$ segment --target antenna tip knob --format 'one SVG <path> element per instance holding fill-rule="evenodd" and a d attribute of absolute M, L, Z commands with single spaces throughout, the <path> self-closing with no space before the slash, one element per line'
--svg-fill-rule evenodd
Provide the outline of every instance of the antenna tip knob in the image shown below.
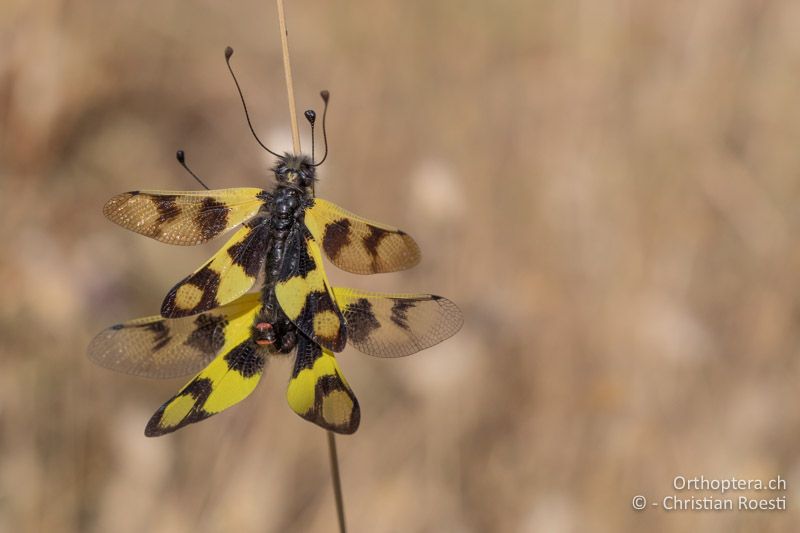
<path fill-rule="evenodd" d="M 330 94 L 328 90 L 322 90 L 320 93 L 320 95 L 325 103 L 326 103 L 330 100 L 329 99 Z"/>
<path fill-rule="evenodd" d="M 225 50 L 225 56 L 226 60 L 229 60 L 233 54 L 234 52 L 233 48 L 229 46 L 227 46 Z"/>
<path fill-rule="evenodd" d="M 179 149 L 176 153 L 176 159 L 177 159 L 179 163 L 183 164 L 185 161 L 185 154 L 183 150 Z"/>
<path fill-rule="evenodd" d="M 304 115 L 308 122 L 312 125 L 314 125 L 316 118 L 316 114 L 314 110 L 310 109 L 304 112 Z"/>

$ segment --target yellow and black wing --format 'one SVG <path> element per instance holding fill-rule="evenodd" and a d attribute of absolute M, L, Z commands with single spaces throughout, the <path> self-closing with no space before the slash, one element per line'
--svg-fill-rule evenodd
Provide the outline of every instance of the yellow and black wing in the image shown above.
<path fill-rule="evenodd" d="M 193 317 L 170 320 L 157 316 L 142 318 L 115 325 L 99 333 L 92 341 L 87 350 L 89 358 L 98 365 L 119 372 L 150 378 L 174 378 L 195 373 L 204 367 L 226 346 L 249 331 L 250 322 L 260 304 L 259 294 L 247 295 L 233 303 Z"/>
<path fill-rule="evenodd" d="M 231 302 L 249 290 L 254 284 L 261 271 L 266 257 L 269 240 L 269 230 L 268 219 L 264 217 L 255 217 L 245 223 L 207 263 L 173 287 L 169 292 L 162 304 L 161 311 L 162 316 L 168 318 L 177 318 L 197 314 Z"/>
<path fill-rule="evenodd" d="M 261 306 L 255 306 L 230 333 L 226 330 L 225 344 L 215 359 L 175 395 L 158 409 L 146 426 L 145 435 L 150 437 L 164 435 L 192 423 L 197 422 L 216 414 L 240 402 L 252 392 L 260 380 L 266 364 L 267 351 L 258 345 L 251 339 L 250 329 L 253 319 Z"/>
<path fill-rule="evenodd" d="M 298 342 L 297 355 L 293 372 L 287 390 L 287 399 L 290 406 L 298 415 L 328 430 L 344 434 L 353 434 L 360 424 L 360 409 L 357 399 L 342 374 L 333 353 L 322 348 L 302 334 Z"/>
<path fill-rule="evenodd" d="M 217 358 L 191 381 L 177 394 L 158 409 L 149 421 L 145 429 L 145 436 L 152 437 L 164 435 L 192 423 L 198 422 L 216 414 L 240 402 L 252 392 L 260 380 L 266 363 L 264 352 L 252 340 L 247 340 L 234 347 L 231 351 Z"/>
<path fill-rule="evenodd" d="M 458 307 L 451 301 L 440 296 L 425 294 L 386 294 L 360 291 L 348 288 L 334 287 L 334 295 L 345 319 L 349 342 L 358 350 L 369 355 L 381 357 L 398 357 L 412 354 L 441 342 L 455 334 L 463 325 L 463 317 Z"/>
<path fill-rule="evenodd" d="M 103 208 L 104 215 L 110 220 L 125 228 L 168 244 L 181 245 L 196 245 L 207 241 L 232 228 L 255 215 L 269 197 L 269 193 L 257 188 L 233 188 L 229 189 L 202 191 L 134 191 L 120 194 L 110 199 Z"/>
<path fill-rule="evenodd" d="M 368 274 L 391 272 L 407 269 L 416 265 L 420 259 L 420 251 L 418 245 L 408 234 L 394 227 L 367 220 L 323 199 L 315 198 L 311 207 L 306 210 L 305 223 L 330 260 L 338 267 L 351 273 Z"/>
<path fill-rule="evenodd" d="M 276 298 L 283 311 L 299 330 L 316 343 L 335 352 L 343 351 L 346 341 L 345 321 L 335 302 L 332 290 L 326 277 L 319 248 L 310 234 L 304 231 L 304 227 L 298 224 L 290 231 L 285 243 L 285 254 L 275 288 Z"/>

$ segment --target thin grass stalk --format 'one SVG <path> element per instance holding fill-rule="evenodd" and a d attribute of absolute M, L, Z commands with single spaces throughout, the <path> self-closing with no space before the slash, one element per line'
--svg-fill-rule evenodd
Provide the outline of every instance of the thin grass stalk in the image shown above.
<path fill-rule="evenodd" d="M 277 0 L 278 15 L 283 56 L 283 60 L 289 106 L 293 145 L 294 154 L 300 154 L 301 150 L 296 108 L 288 46 L 288 33 L 283 0 Z M 340 533 L 346 533 L 346 526 L 337 451 L 336 449 L 335 434 L 327 430 L 330 466 L 339 527 Z"/>

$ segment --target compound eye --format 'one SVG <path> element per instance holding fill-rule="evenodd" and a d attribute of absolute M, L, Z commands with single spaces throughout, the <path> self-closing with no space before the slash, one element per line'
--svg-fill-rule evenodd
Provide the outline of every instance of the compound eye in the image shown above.
<path fill-rule="evenodd" d="M 274 170 L 274 172 L 277 180 L 281 182 L 286 182 L 287 180 L 287 169 L 284 167 L 279 167 Z"/>

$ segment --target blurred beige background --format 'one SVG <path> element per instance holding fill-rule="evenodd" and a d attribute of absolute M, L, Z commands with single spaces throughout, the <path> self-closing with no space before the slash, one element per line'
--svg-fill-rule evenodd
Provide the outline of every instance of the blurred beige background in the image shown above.
<path fill-rule="evenodd" d="M 322 168 L 318 194 L 360 214 L 402 227 L 417 238 L 425 254 L 421 266 L 409 272 L 366 278 L 327 268 L 333 283 L 377 290 L 429 291 L 447 295 L 461 306 L 467 321 L 458 336 L 435 348 L 402 360 L 377 360 L 348 349 L 339 360 L 363 407 L 359 433 L 338 440 L 349 524 L 353 532 L 797 531 L 800 526 L 800 364 L 800 250 L 795 236 L 800 226 L 800 4 L 792 1 L 423 1 L 321 2 L 287 1 L 298 107 L 319 107 L 318 90 L 331 89 L 330 158 Z M 146 440 L 142 430 L 151 413 L 183 384 L 127 377 L 92 366 L 83 353 L 92 335 L 109 324 L 156 312 L 166 291 L 218 247 L 173 248 L 124 231 L 103 219 L 100 206 L 112 195 L 130 189 L 196 189 L 196 184 L 173 160 L 177 147 L 212 188 L 269 184 L 269 159 L 251 139 L 222 55 L 226 44 L 236 48 L 234 61 L 258 130 L 274 149 L 291 147 L 274 2 L 147 1 L 131 3 L 3 0 L 0 4 L 0 226 L 4 296 L 0 301 L 0 531 L 173 532 L 334 531 L 335 523 L 324 433 L 291 412 L 284 398 L 290 363 L 275 360 L 257 392 L 231 411 L 163 438 Z M 633 512 L 630 499 L 638 493 L 658 502 L 677 475 L 788 480 L 786 512 Z"/>

